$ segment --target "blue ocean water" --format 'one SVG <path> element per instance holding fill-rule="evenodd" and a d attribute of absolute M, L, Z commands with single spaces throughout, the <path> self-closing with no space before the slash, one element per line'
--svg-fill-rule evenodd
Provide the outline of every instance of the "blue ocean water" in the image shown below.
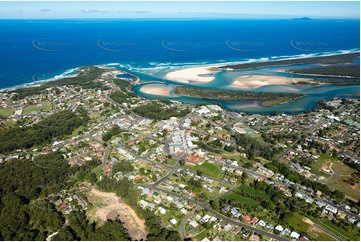
<path fill-rule="evenodd" d="M 168 20 L 158 20 L 141 19 L 137 20 L 0 20 L 0 89 L 8 88 L 46 79 L 55 78 L 65 74 L 72 74 L 72 68 L 88 65 L 113 63 L 114 66 L 122 67 L 150 78 L 158 77 L 170 68 L 176 68 L 182 66 L 196 64 L 236 62 L 254 60 L 271 60 L 290 57 L 300 57 L 349 52 L 359 50 L 360 44 L 360 23 L 356 20 L 313 20 L 307 21 L 285 20 Z"/>

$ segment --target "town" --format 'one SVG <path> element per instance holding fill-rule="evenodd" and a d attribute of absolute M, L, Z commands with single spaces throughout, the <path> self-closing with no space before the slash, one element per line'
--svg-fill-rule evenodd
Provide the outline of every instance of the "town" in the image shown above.
<path fill-rule="evenodd" d="M 359 240 L 360 236 L 360 172 L 359 167 L 360 147 L 360 98 L 336 98 L 322 102 L 310 113 L 289 114 L 279 113 L 271 115 L 251 114 L 229 111 L 216 104 L 191 105 L 173 101 L 144 99 L 131 92 L 131 84 L 139 79 L 120 70 L 99 66 L 101 74 L 94 82 L 100 84 L 95 89 L 69 83 L 51 86 L 22 97 L 15 90 L 0 93 L 0 130 L 10 130 L 17 126 L 25 130 L 37 125 L 46 128 L 51 128 L 46 120 L 56 113 L 67 110 L 81 116 L 87 116 L 87 120 L 67 134 L 26 147 L 1 145 L 0 161 L 2 165 L 18 160 L 29 160 L 36 166 L 41 157 L 59 152 L 70 166 L 87 166 L 94 161 L 89 174 L 78 176 L 71 186 L 37 199 L 38 204 L 43 200 L 48 201 L 66 217 L 77 211 L 84 211 L 90 221 L 102 222 L 120 218 L 133 240 L 146 239 L 149 231 L 138 212 L 140 208 L 157 216 L 164 228 L 179 233 L 180 240 L 189 239 L 198 241 L 219 240 Z M 101 192 L 113 194 L 107 183 L 129 181 L 139 196 L 130 204 L 127 198 L 111 199 Z M 48 240 L 57 240 L 59 231 L 55 230 L 46 236 Z M 57 170 L 62 167 L 51 163 L 41 169 Z M 154 105 L 160 110 L 154 112 Z"/>

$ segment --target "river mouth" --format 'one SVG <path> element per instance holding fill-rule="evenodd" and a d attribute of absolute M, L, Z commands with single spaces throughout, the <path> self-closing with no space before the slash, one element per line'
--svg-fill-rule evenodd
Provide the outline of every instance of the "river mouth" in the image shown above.
<path fill-rule="evenodd" d="M 321 83 L 326 77 L 314 75 L 299 75 L 286 72 L 286 70 L 301 66 L 299 65 L 290 65 L 286 66 L 268 67 L 249 70 L 225 70 L 213 71 L 205 74 L 206 67 L 198 68 L 202 73 L 199 73 L 200 79 L 197 83 L 196 74 L 197 68 L 185 68 L 184 71 L 188 77 L 192 77 L 194 81 L 179 81 L 175 79 L 171 80 L 164 77 L 179 77 L 182 71 L 170 72 L 171 76 L 167 73 L 160 76 L 153 72 L 151 78 L 157 81 L 144 83 L 134 86 L 132 90 L 137 94 L 145 98 L 152 99 L 162 99 L 178 101 L 190 104 L 210 103 L 219 104 L 228 110 L 242 112 L 264 114 L 270 114 L 278 111 L 286 113 L 298 113 L 311 111 L 319 101 L 333 98 L 346 96 L 354 98 L 359 98 L 360 88 L 359 84 L 355 84 L 356 78 L 339 78 L 346 82 L 341 84 L 325 83 Z M 258 100 L 225 101 L 216 99 L 205 99 L 194 97 L 176 95 L 174 92 L 175 86 L 187 86 L 199 88 L 208 88 L 220 90 L 244 91 L 274 93 L 286 93 L 301 94 L 305 96 L 294 101 L 267 107 L 260 105 Z M 316 65 L 301 65 L 303 67 L 314 66 Z M 316 84 L 313 80 L 319 81 Z M 348 81 L 354 84 L 347 84 Z M 133 73 L 136 75 L 141 73 Z M 206 82 L 204 78 L 208 78 Z"/>

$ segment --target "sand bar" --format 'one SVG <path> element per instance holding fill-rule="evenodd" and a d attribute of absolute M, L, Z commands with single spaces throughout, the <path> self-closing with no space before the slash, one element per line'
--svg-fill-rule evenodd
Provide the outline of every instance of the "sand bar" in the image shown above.
<path fill-rule="evenodd" d="M 217 72 L 214 68 L 219 66 L 204 66 L 202 67 L 195 67 L 187 68 L 167 73 L 164 77 L 166 79 L 177 82 L 184 83 L 192 83 L 190 82 L 199 83 L 206 83 L 210 82 L 214 80 L 214 76 L 213 75 Z"/>
<path fill-rule="evenodd" d="M 267 85 L 285 85 L 294 84 L 300 82 L 308 82 L 309 80 L 310 79 L 302 78 L 292 78 L 280 76 L 267 76 L 256 75 L 252 76 L 242 76 L 238 77 L 235 81 L 231 83 L 230 87 L 242 88 L 251 89 L 256 88 Z"/>
<path fill-rule="evenodd" d="M 140 91 L 147 94 L 165 96 L 171 96 L 170 92 L 172 91 L 173 87 L 168 85 L 158 84 L 149 84 L 142 86 L 140 89 Z"/>

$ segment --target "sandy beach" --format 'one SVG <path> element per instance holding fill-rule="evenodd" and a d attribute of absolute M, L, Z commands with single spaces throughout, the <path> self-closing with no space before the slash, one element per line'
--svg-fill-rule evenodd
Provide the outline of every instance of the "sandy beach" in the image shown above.
<path fill-rule="evenodd" d="M 242 76 L 238 77 L 235 81 L 231 83 L 230 87 L 242 88 L 251 89 L 256 88 L 267 85 L 279 85 L 294 84 L 300 82 L 308 82 L 309 80 L 310 79 L 302 78 L 291 78 L 279 76 L 264 76 L 257 75 L 253 76 Z"/>
<path fill-rule="evenodd" d="M 166 79 L 171 80 L 176 82 L 185 83 L 197 82 L 200 83 L 206 83 L 210 82 L 214 80 L 214 76 L 212 75 L 218 72 L 213 69 L 214 68 L 219 66 L 206 66 L 202 67 L 195 67 L 187 68 L 167 73 L 164 77 Z"/>
<path fill-rule="evenodd" d="M 172 86 L 160 84 L 147 84 L 149 85 L 145 85 L 140 88 L 140 91 L 147 94 L 155 95 L 166 96 L 170 96 L 170 93 L 173 88 L 172 87 Z"/>

